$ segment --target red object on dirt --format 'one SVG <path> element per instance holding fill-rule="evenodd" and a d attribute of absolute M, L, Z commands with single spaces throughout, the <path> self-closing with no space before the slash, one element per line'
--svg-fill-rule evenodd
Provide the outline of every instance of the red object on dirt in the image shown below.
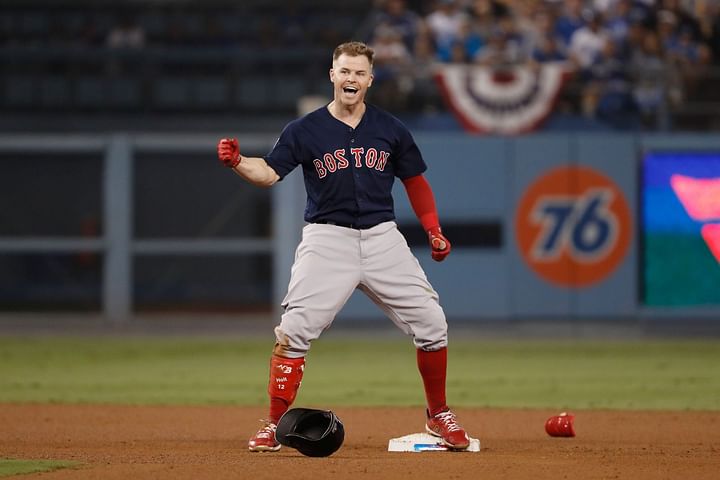
<path fill-rule="evenodd" d="M 558 415 L 550 417 L 545 424 L 545 429 L 548 435 L 555 437 L 575 437 L 575 432 L 573 427 L 573 423 L 575 416 L 566 412 L 564 412 Z"/>

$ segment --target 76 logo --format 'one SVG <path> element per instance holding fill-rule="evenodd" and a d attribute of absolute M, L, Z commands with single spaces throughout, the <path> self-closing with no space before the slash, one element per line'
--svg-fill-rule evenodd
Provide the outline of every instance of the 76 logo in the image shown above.
<path fill-rule="evenodd" d="M 548 262 L 556 260 L 565 252 L 577 261 L 583 263 L 591 263 L 601 260 L 610 253 L 618 240 L 618 218 L 609 208 L 614 198 L 614 192 L 608 188 L 591 188 L 579 195 L 546 195 L 538 198 L 530 213 L 531 222 L 539 226 L 540 230 L 529 253 L 532 259 L 539 262 Z"/>

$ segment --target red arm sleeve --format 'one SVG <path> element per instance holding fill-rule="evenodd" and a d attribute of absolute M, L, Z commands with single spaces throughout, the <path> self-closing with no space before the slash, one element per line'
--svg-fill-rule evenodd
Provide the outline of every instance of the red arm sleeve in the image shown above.
<path fill-rule="evenodd" d="M 402 180 L 412 207 L 420 222 L 426 232 L 435 227 L 439 227 L 439 220 L 437 212 L 433 193 L 429 184 L 423 175 L 416 175 Z"/>

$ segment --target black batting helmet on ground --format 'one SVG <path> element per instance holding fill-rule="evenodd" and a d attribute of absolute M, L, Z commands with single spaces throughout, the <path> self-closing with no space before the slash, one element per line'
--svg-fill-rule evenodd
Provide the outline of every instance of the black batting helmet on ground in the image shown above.
<path fill-rule="evenodd" d="M 344 441 L 344 427 L 341 421 L 332 411 L 303 408 L 295 408 L 287 411 L 280 419 L 277 425 L 276 438 L 281 444 L 296 449 L 306 456 L 315 457 L 326 457 L 337 451 Z"/>

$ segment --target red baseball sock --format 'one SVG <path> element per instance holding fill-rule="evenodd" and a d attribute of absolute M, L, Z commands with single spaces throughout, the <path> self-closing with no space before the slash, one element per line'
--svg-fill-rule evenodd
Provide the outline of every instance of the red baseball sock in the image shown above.
<path fill-rule="evenodd" d="M 287 358 L 276 355 L 272 355 L 270 367 L 270 376 L 268 386 L 268 391 L 270 398 L 270 403 L 269 422 L 277 424 L 281 416 L 287 411 L 294 401 L 301 383 L 304 370 L 305 358 Z"/>
<path fill-rule="evenodd" d="M 447 346 L 437 351 L 426 351 L 419 349 L 417 351 L 417 363 L 424 385 L 429 415 L 433 416 L 443 411 L 448 409 L 446 402 L 446 381 L 447 359 Z"/>
<path fill-rule="evenodd" d="M 284 413 L 289 409 L 289 405 L 282 399 L 273 397 L 271 397 L 270 402 L 270 408 L 268 420 L 272 423 L 277 425 L 277 424 Z"/>

